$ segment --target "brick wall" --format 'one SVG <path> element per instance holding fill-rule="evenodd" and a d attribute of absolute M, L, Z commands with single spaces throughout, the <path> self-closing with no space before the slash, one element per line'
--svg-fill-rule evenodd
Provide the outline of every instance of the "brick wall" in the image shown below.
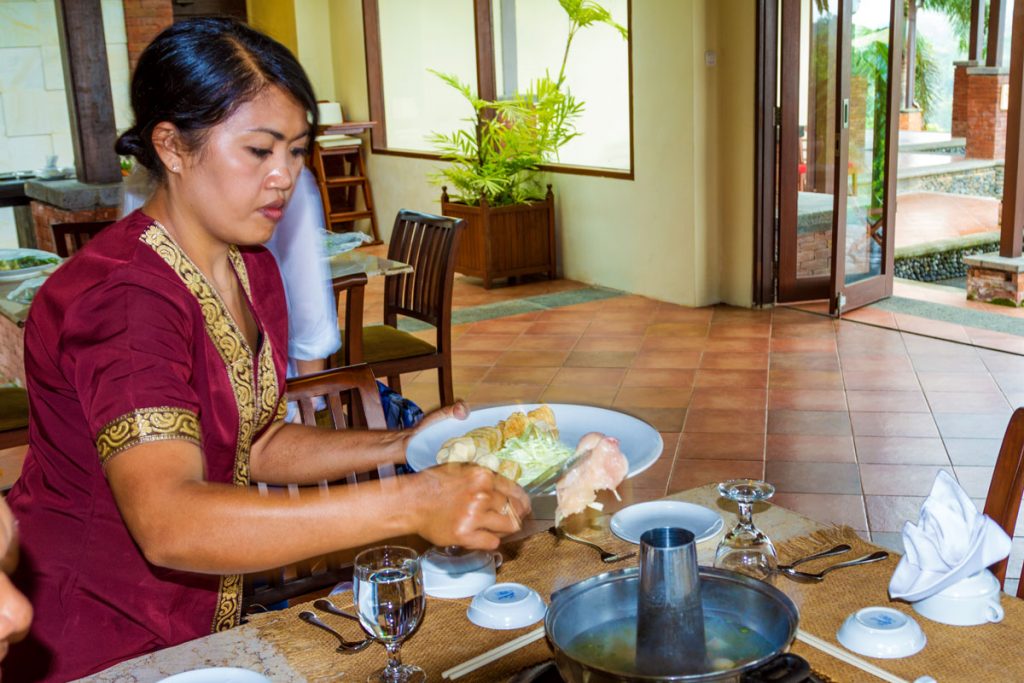
<path fill-rule="evenodd" d="M 43 202 L 34 200 L 30 203 L 36 235 L 37 249 L 55 252 L 55 244 L 52 230 L 50 226 L 56 223 L 113 220 L 118 218 L 118 207 L 99 207 L 92 209 L 73 211 L 68 210 Z"/>
<path fill-rule="evenodd" d="M 172 0 L 122 0 L 123 4 L 128 45 L 129 67 L 133 71 L 140 55 L 143 50 L 159 32 L 173 23 L 173 13 Z"/>
<path fill-rule="evenodd" d="M 1005 149 L 1007 114 L 1000 106 L 1002 86 L 1008 83 L 1009 73 L 998 73 L 986 68 L 973 68 L 967 70 L 968 79 L 967 88 L 967 139 L 966 152 L 968 158 L 1001 159 L 1005 157 Z"/>
<path fill-rule="evenodd" d="M 801 278 L 830 275 L 831 263 L 831 231 L 817 231 L 798 234 L 797 241 L 797 277 Z"/>
<path fill-rule="evenodd" d="M 968 125 L 968 67 L 973 65 L 966 63 L 959 63 L 955 64 L 954 78 L 952 112 L 952 137 L 967 137 Z"/>

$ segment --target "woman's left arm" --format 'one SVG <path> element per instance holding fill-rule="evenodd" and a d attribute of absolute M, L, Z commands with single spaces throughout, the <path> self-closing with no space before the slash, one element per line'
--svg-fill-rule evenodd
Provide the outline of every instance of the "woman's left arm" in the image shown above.
<path fill-rule="evenodd" d="M 253 445 L 250 452 L 250 471 L 252 480 L 278 485 L 289 484 L 313 484 L 324 480 L 337 481 L 354 472 L 368 472 L 385 463 L 405 463 L 405 453 L 408 442 L 418 431 L 438 421 L 452 417 L 463 420 L 470 413 L 465 403 L 459 402 L 451 406 L 431 412 L 414 429 L 398 431 L 370 430 L 330 430 L 276 421 Z"/>

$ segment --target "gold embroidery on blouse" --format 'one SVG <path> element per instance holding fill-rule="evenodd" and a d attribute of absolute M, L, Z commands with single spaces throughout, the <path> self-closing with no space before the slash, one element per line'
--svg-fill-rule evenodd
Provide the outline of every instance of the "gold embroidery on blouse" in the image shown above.
<path fill-rule="evenodd" d="M 249 455 L 254 436 L 274 418 L 281 395 L 274 364 L 270 339 L 265 334 L 255 363 L 252 351 L 231 317 L 221 297 L 199 269 L 176 243 L 159 223 L 155 222 L 140 237 L 173 269 L 196 299 L 202 312 L 207 333 L 222 359 L 236 402 L 238 425 L 233 481 L 236 486 L 249 486 Z M 217 606 L 212 621 L 212 633 L 240 624 L 242 600 L 242 579 L 240 575 L 221 576 Z M 229 258 L 248 299 L 252 300 L 249 278 L 243 259 L 237 248 L 232 246 L 229 251 Z"/>
<path fill-rule="evenodd" d="M 192 411 L 175 407 L 157 407 L 136 410 L 119 417 L 105 425 L 99 432 L 96 438 L 96 447 L 101 463 L 105 465 L 112 457 L 139 444 L 158 440 L 179 439 L 201 445 L 200 425 L 196 414 Z"/>

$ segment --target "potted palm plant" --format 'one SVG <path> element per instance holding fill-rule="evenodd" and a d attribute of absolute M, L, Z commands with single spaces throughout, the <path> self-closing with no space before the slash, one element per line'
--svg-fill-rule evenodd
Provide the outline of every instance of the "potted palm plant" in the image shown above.
<path fill-rule="evenodd" d="M 558 160 L 558 151 L 579 134 L 574 125 L 584 107 L 566 87 L 566 66 L 573 39 L 579 30 L 597 24 L 606 24 L 627 38 L 628 31 L 614 21 L 608 11 L 592 0 L 558 0 L 570 20 L 562 62 L 556 78 L 547 73 L 531 82 L 527 90 L 502 100 L 483 100 L 454 75 L 432 72 L 461 94 L 471 107 L 470 127 L 430 136 L 433 144 L 449 165 L 431 177 L 434 182 L 442 186 L 442 214 L 467 221 L 456 258 L 455 271 L 482 279 L 488 289 L 495 279 L 539 273 L 555 278 L 554 199 L 550 184 L 545 189 L 541 182 L 541 164 Z"/>

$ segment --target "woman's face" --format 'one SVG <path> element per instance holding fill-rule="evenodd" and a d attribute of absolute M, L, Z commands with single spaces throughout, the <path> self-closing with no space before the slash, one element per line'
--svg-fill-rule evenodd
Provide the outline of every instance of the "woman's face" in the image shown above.
<path fill-rule="evenodd" d="M 230 244 L 245 245 L 261 244 L 270 238 L 290 196 L 305 160 L 309 131 L 305 108 L 279 88 L 272 85 L 255 99 L 243 104 L 226 120 L 209 130 L 203 144 L 185 157 L 178 176 L 181 193 L 177 199 L 186 203 L 188 211 L 219 241 Z"/>

